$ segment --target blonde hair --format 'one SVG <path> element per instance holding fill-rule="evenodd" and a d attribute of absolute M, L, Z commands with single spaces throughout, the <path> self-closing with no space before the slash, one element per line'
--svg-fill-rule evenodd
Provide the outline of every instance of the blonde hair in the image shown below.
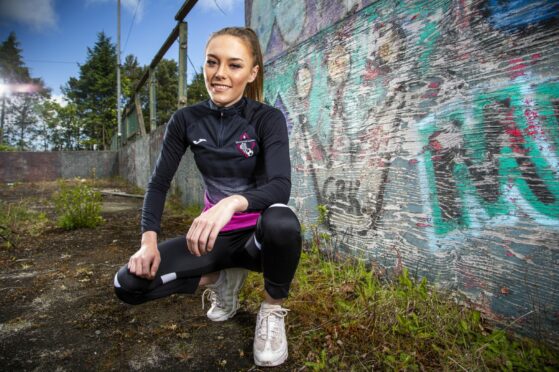
<path fill-rule="evenodd" d="M 211 40 L 217 36 L 228 35 L 237 37 L 245 41 L 248 45 L 252 53 L 253 61 L 253 67 L 258 65 L 259 66 L 256 78 L 253 82 L 246 85 L 243 95 L 248 98 L 261 102 L 264 102 L 263 88 L 264 76 L 263 56 L 262 55 L 258 38 L 254 30 L 247 27 L 227 27 L 211 34 L 206 45 L 206 49 Z"/>

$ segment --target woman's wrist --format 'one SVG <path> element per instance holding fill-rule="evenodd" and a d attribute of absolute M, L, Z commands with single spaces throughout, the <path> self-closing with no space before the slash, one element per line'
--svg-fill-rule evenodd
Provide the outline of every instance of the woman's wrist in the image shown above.
<path fill-rule="evenodd" d="M 157 233 L 154 231 L 144 231 L 146 232 L 142 233 L 141 243 L 157 243 Z"/>
<path fill-rule="evenodd" d="M 228 201 L 232 207 L 234 212 L 241 212 L 245 211 L 248 207 L 248 200 L 244 197 L 240 195 L 233 195 L 229 197 L 228 196 Z"/>

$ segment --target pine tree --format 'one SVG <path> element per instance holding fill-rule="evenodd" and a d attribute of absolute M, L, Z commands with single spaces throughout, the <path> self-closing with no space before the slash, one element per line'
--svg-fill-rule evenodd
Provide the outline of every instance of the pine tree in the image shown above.
<path fill-rule="evenodd" d="M 166 124 L 172 115 L 177 110 L 178 94 L 178 65 L 176 61 L 167 59 L 162 59 L 157 66 L 156 71 L 156 79 L 157 83 L 156 88 L 157 126 Z"/>
<path fill-rule="evenodd" d="M 94 47 L 88 49 L 86 62 L 80 66 L 80 73 L 79 78 L 70 78 L 63 91 L 69 101 L 75 104 L 77 109 L 77 115 L 83 120 L 84 128 L 84 134 L 89 137 L 87 144 L 91 147 L 95 144 L 100 145 L 102 149 L 107 149 L 110 145 L 111 137 L 117 131 L 116 108 L 116 49 L 109 38 L 101 31 Z"/>
<path fill-rule="evenodd" d="M 3 80 L 4 87 L 1 101 L 0 146 L 5 140 L 12 145 L 16 145 L 19 150 L 28 150 L 34 147 L 34 141 L 40 133 L 38 107 L 43 100 L 48 97 L 50 93 L 40 78 L 32 78 L 22 58 L 22 51 L 17 40 L 16 34 L 12 32 L 0 46 L 0 75 Z"/>

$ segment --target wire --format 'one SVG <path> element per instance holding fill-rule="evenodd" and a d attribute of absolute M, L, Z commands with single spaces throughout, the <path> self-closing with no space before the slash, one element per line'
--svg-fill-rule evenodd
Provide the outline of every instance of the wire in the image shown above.
<path fill-rule="evenodd" d="M 187 58 L 194 70 L 197 75 L 198 73 L 198 72 L 196 68 L 188 55 L 187 54 Z"/>
<path fill-rule="evenodd" d="M 121 53 L 124 54 L 124 53 L 126 49 L 129 38 L 131 34 L 136 16 L 139 5 L 141 2 L 141 0 L 138 0 L 133 16 L 133 17 L 128 33 L 125 43 L 124 47 Z"/>
<path fill-rule="evenodd" d="M 79 62 L 69 61 L 62 61 L 44 60 L 40 60 L 28 59 L 27 62 L 45 63 L 49 63 L 68 64 L 79 64 Z"/>
<path fill-rule="evenodd" d="M 214 0 L 214 2 L 215 4 L 222 13 L 227 16 L 227 15 L 224 11 L 219 5 L 217 1 L 218 0 Z"/>

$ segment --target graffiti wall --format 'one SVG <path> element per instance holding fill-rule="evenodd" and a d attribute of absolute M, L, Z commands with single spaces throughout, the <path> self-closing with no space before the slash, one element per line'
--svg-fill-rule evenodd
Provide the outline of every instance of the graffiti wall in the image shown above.
<path fill-rule="evenodd" d="M 256 30 L 265 53 L 266 101 L 284 111 L 290 136 L 293 176 L 292 203 L 305 224 L 316 220 L 318 205 L 328 206 L 327 229 L 332 236 L 333 248 L 379 262 L 386 267 L 407 266 L 412 272 L 465 294 L 492 318 L 559 341 L 559 2 L 548 0 L 442 0 L 420 1 L 246 0 L 247 24 Z"/>

